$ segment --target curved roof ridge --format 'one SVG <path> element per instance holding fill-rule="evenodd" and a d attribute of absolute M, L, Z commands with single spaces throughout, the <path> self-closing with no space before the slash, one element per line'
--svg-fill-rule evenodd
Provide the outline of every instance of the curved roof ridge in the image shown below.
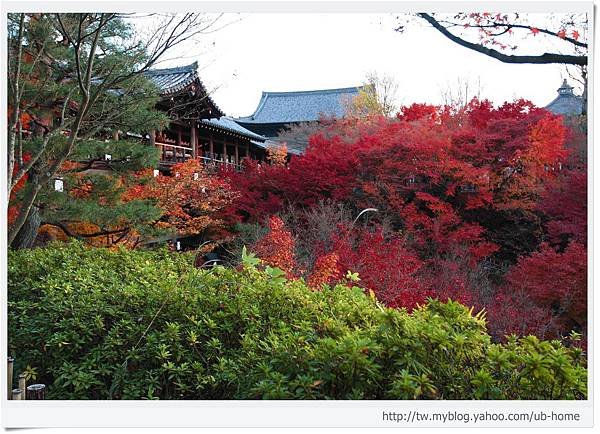
<path fill-rule="evenodd" d="M 164 97 L 172 95 L 184 89 L 196 81 L 202 92 L 208 99 L 209 103 L 216 112 L 215 115 L 224 115 L 224 113 L 217 105 L 210 96 L 206 87 L 199 77 L 198 70 L 198 60 L 190 64 L 176 67 L 157 69 L 149 69 L 143 73 L 158 87 L 160 95 Z"/>
<path fill-rule="evenodd" d="M 263 108 L 269 96 L 268 92 L 263 91 L 261 96 L 261 100 L 260 100 L 258 105 L 254 112 L 250 115 L 245 118 L 253 119 Z"/>
<path fill-rule="evenodd" d="M 187 73 L 192 72 L 196 72 L 198 68 L 198 62 L 196 61 L 191 64 L 175 67 L 155 69 L 148 69 L 144 74 L 155 75 L 165 75 Z"/>
<path fill-rule="evenodd" d="M 344 93 L 357 90 L 360 90 L 364 88 L 364 86 L 350 86 L 352 87 L 337 88 L 329 89 L 309 90 L 287 91 L 262 91 L 263 96 L 280 96 L 278 95 L 284 96 L 301 95 L 306 94 L 308 95 L 313 94 L 336 93 Z"/>

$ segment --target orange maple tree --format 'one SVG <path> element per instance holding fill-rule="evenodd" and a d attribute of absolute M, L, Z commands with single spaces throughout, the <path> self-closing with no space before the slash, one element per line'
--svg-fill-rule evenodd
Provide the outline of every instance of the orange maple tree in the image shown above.
<path fill-rule="evenodd" d="M 273 267 L 277 267 L 286 273 L 287 277 L 293 277 L 297 272 L 297 265 L 295 259 L 295 243 L 292 235 L 290 231 L 286 229 L 284 222 L 277 216 L 270 216 L 268 224 L 269 232 L 251 248 L 264 263 Z"/>
<path fill-rule="evenodd" d="M 154 177 L 152 169 L 144 170 L 135 174 L 140 182 L 128 190 L 124 195 L 124 200 L 143 199 L 154 199 L 164 213 L 160 220 L 154 224 L 158 229 L 173 229 L 181 236 L 197 235 L 209 229 L 219 231 L 224 230 L 225 222 L 217 216 L 217 212 L 227 207 L 236 195 L 231 189 L 227 181 L 210 173 L 200 160 L 193 159 L 172 166 L 170 176 L 160 173 Z"/>

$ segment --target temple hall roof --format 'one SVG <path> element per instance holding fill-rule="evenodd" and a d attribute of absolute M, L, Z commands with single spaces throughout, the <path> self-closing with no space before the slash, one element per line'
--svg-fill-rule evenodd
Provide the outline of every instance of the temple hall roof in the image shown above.
<path fill-rule="evenodd" d="M 580 115 L 583 111 L 583 98 L 574 94 L 572 86 L 568 85 L 566 79 L 564 79 L 562 85 L 557 89 L 558 95 L 552 102 L 548 104 L 545 108 L 556 114 L 569 115 Z"/>
<path fill-rule="evenodd" d="M 248 138 L 253 142 L 255 141 L 260 143 L 265 142 L 266 138 L 251 131 L 243 127 L 235 122 L 231 117 L 224 116 L 220 118 L 202 119 L 201 122 L 202 124 L 214 127 L 241 135 Z"/>
<path fill-rule="evenodd" d="M 198 77 L 197 68 L 199 63 L 195 62 L 192 64 L 178 67 L 158 69 L 151 69 L 145 72 L 145 74 L 159 89 L 161 94 L 170 94 L 181 90 L 193 82 Z"/>
<path fill-rule="evenodd" d="M 191 64 L 172 68 L 150 69 L 144 73 L 158 88 L 161 96 L 168 97 L 179 92 L 196 83 L 198 94 L 203 95 L 208 99 L 208 104 L 214 108 L 213 114 L 217 116 L 221 116 L 225 114 L 218 107 L 210 97 L 204 85 L 198 75 L 198 63 L 196 62 Z"/>
<path fill-rule="evenodd" d="M 252 115 L 235 119 L 243 124 L 274 123 L 288 123 L 314 121 L 318 120 L 322 116 L 343 117 L 346 111 L 346 105 L 353 97 L 357 96 L 361 87 L 350 87 L 346 88 L 319 90 L 287 92 L 263 92 L 257 108 Z"/>

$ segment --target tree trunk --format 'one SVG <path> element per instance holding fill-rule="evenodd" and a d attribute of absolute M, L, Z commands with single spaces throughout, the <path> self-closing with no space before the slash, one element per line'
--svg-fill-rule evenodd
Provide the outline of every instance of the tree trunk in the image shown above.
<path fill-rule="evenodd" d="M 12 246 L 15 239 L 28 218 L 30 212 L 34 205 L 35 200 L 42 186 L 39 182 L 35 173 L 32 173 L 30 180 L 31 187 L 27 192 L 21 204 L 18 215 L 15 221 L 8 229 L 8 245 Z"/>
<path fill-rule="evenodd" d="M 587 115 L 587 111 L 588 91 L 588 82 L 587 71 L 585 68 L 583 72 L 584 85 L 582 97 L 583 101 L 582 106 L 582 115 Z"/>
<path fill-rule="evenodd" d="M 33 246 L 41 223 L 41 218 L 39 209 L 37 206 L 33 205 L 24 223 L 11 244 L 11 247 L 16 249 L 29 248 Z"/>

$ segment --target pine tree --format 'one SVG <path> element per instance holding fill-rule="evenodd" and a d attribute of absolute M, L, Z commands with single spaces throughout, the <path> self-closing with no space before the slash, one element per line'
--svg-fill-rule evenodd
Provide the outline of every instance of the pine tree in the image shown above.
<path fill-rule="evenodd" d="M 8 115 L 9 119 L 8 144 L 8 191 L 11 203 L 8 237 L 9 246 L 20 247 L 30 245 L 40 222 L 50 219 L 54 224 L 61 214 L 98 217 L 104 214 L 103 224 L 113 227 L 122 209 L 126 221 L 133 205 L 119 208 L 109 192 L 123 179 L 120 169 L 133 168 L 150 163 L 153 154 L 142 157 L 135 144 L 125 144 L 119 141 L 105 143 L 103 138 L 119 132 L 143 133 L 152 129 L 159 129 L 168 121 L 155 107 L 159 92 L 143 74 L 170 48 L 207 29 L 207 23 L 201 14 L 167 15 L 150 38 L 141 40 L 134 32 L 133 17 L 114 13 L 52 14 L 48 13 L 26 14 L 19 13 L 8 16 Z M 101 202 L 97 210 L 89 201 L 75 201 L 69 192 L 69 200 L 63 200 L 52 192 L 55 178 L 64 174 L 68 189 L 74 181 L 75 173 L 64 168 L 67 162 L 83 163 L 102 157 L 104 153 L 112 155 L 111 170 L 121 165 L 115 177 L 87 179 L 86 183 L 95 184 L 94 191 L 109 204 L 113 204 L 111 217 Z M 157 214 L 146 205 L 147 217 Z"/>

